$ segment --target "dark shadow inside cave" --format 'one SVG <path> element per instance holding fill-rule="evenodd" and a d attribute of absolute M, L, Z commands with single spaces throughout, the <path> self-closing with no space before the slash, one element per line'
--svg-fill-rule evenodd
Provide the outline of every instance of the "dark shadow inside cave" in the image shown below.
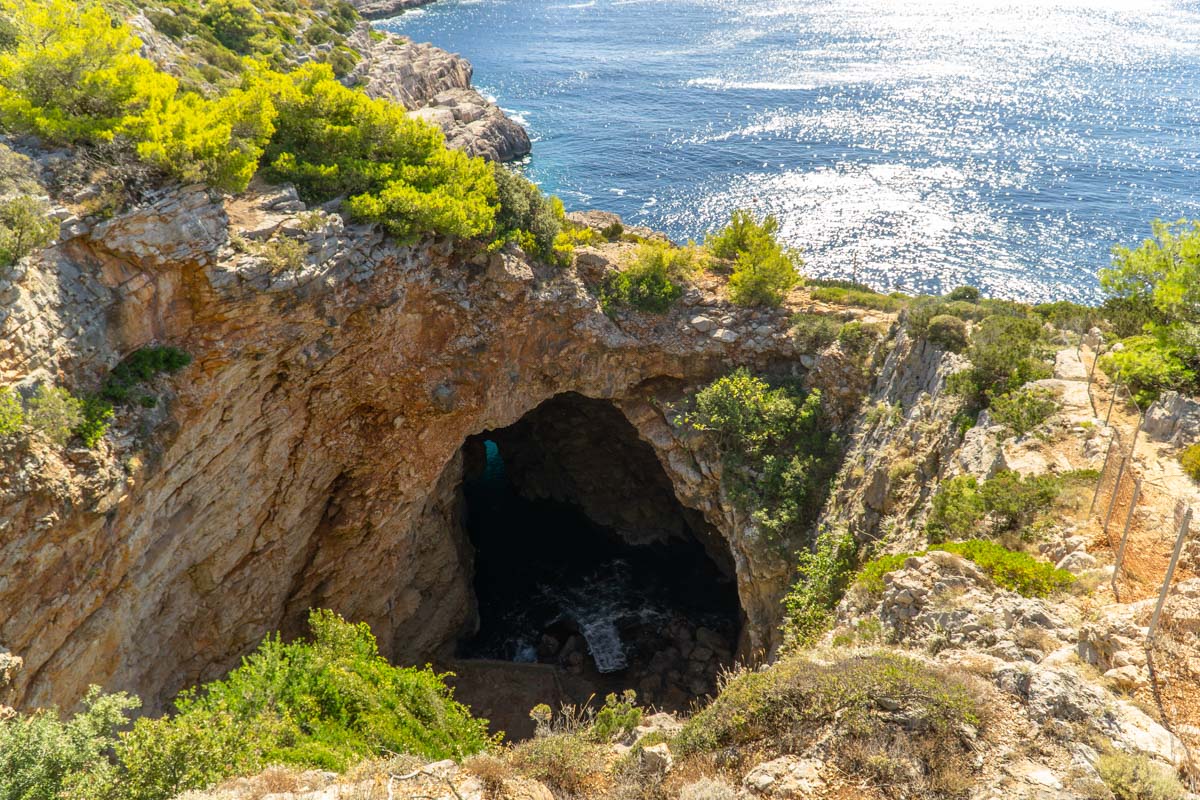
<path fill-rule="evenodd" d="M 732 560 L 724 540 L 696 512 L 681 506 L 653 450 L 613 404 L 568 393 L 548 400 L 511 426 L 472 437 L 464 447 L 464 489 L 467 531 L 474 553 L 478 629 L 459 644 L 458 658 L 550 667 L 566 701 L 579 703 L 615 691 L 634 688 L 644 704 L 680 711 L 714 690 L 717 673 L 732 662 L 741 620 Z M 497 685 L 520 680 L 516 669 L 491 679 L 493 715 Z"/>

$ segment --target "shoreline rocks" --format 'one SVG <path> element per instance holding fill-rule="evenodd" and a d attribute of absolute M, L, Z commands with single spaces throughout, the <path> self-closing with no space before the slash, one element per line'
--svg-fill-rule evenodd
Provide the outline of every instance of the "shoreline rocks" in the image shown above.
<path fill-rule="evenodd" d="M 364 19 L 373 20 L 384 19 L 396 16 L 408 10 L 431 4 L 434 0 L 354 0 L 353 4 L 358 12 Z"/>
<path fill-rule="evenodd" d="M 354 44 L 365 56 L 349 79 L 363 86 L 369 96 L 400 102 L 411 115 L 437 126 L 444 132 L 449 147 L 496 162 L 512 161 L 528 155 L 532 149 L 529 136 L 521 125 L 506 116 L 498 106 L 478 92 L 471 84 L 473 69 L 468 60 L 427 43 L 415 43 L 404 37 L 388 34 L 382 40 L 374 41 L 369 36 L 370 29 L 364 25 Z"/>

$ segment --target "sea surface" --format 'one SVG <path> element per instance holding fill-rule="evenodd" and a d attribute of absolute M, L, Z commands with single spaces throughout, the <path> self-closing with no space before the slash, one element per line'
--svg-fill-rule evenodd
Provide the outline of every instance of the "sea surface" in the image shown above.
<path fill-rule="evenodd" d="M 1152 218 L 1200 217 L 1200 3 L 1165 0 L 941 0 L 907 2 L 876 0 L 441 0 L 381 25 L 467 56 L 475 65 L 475 83 L 527 126 L 535 145 L 524 172 L 572 209 L 603 208 L 686 241 L 719 227 L 736 206 L 778 215 L 785 240 L 803 250 L 807 272 L 815 276 L 855 278 L 884 289 L 933 292 L 970 282 L 994 296 L 1033 301 L 1097 298 L 1096 268 L 1108 265 L 1113 244 L 1140 242 Z"/>

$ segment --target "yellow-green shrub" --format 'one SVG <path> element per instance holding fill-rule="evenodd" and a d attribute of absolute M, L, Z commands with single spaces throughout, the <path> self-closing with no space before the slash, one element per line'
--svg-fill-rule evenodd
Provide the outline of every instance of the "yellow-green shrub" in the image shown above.
<path fill-rule="evenodd" d="M 0 16 L 8 17 L 15 31 L 15 45 L 0 54 L 0 126 L 59 142 L 110 141 L 129 118 L 145 109 L 150 101 L 174 94 L 176 82 L 138 54 L 141 43 L 126 25 L 115 23 L 99 4 L 65 0 L 0 0 Z"/>
<path fill-rule="evenodd" d="M 621 271 L 611 274 L 600 292 L 601 305 L 607 310 L 620 305 L 631 306 L 640 310 L 655 313 L 664 313 L 682 294 L 684 284 L 696 270 L 696 257 L 692 248 L 677 248 L 670 244 L 658 242 L 644 242 L 638 246 L 626 267 Z"/>
<path fill-rule="evenodd" d="M 1184 471 L 1195 481 L 1200 482 L 1200 442 L 1189 446 L 1180 453 L 1179 459 Z"/>
<path fill-rule="evenodd" d="M 401 239 L 428 232 L 467 237 L 481 235 L 492 230 L 495 214 L 496 185 L 491 166 L 484 161 L 446 148 L 440 129 L 407 116 L 401 106 L 343 87 L 327 64 L 310 64 L 286 76 L 267 75 L 278 112 L 276 129 L 265 155 L 268 178 L 294 183 L 304 199 L 319 202 L 347 195 L 346 209 L 356 218 L 379 223 Z"/>
<path fill-rule="evenodd" d="M 237 89 L 211 100 L 194 93 L 178 93 L 154 99 L 143 113 L 125 123 L 123 129 L 136 141 L 137 156 L 186 183 L 201 182 L 232 193 L 243 190 L 256 172 L 266 144 L 273 132 L 277 114 L 265 87 L 260 84 L 247 89 Z"/>
<path fill-rule="evenodd" d="M 24 424 L 24 411 L 19 398 L 9 387 L 0 387 L 0 437 L 14 434 L 21 430 Z"/>
<path fill-rule="evenodd" d="M 802 262 L 795 254 L 770 241 L 756 243 L 751 250 L 738 254 L 729 283 L 731 299 L 740 306 L 779 306 L 790 290 L 801 283 L 801 277 L 797 271 Z"/>

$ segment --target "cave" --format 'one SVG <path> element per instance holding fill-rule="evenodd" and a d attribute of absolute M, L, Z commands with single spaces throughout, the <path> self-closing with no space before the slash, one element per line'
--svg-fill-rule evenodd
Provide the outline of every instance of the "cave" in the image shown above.
<path fill-rule="evenodd" d="M 697 512 L 681 505 L 653 449 L 612 403 L 567 393 L 547 400 L 509 427 L 473 435 L 463 446 L 463 496 L 466 533 L 473 555 L 474 622 L 457 643 L 457 694 L 514 739 L 531 732 L 529 708 L 539 702 L 581 704 L 632 688 L 644 705 L 678 711 L 715 692 L 718 673 L 732 663 L 742 622 L 732 557 L 722 536 Z"/>

